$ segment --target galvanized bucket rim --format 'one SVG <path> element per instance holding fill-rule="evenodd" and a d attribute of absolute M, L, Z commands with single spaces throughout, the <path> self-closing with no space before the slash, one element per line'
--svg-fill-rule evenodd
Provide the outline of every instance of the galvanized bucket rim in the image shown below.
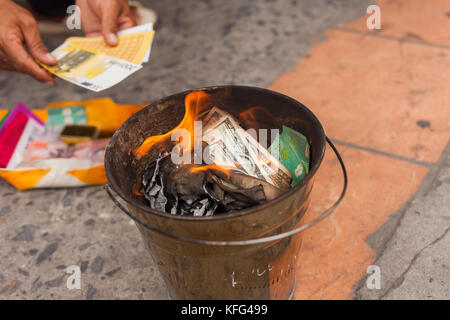
<path fill-rule="evenodd" d="M 183 221 L 202 222 L 208 222 L 229 219 L 258 212 L 277 203 L 282 201 L 304 186 L 315 174 L 319 168 L 324 156 L 326 145 L 326 140 L 324 131 L 320 122 L 311 110 L 298 101 L 284 94 L 267 89 L 258 87 L 241 85 L 216 85 L 191 89 L 173 94 L 154 101 L 136 113 L 121 125 L 121 127 L 115 132 L 106 149 L 104 166 L 107 179 L 107 185 L 127 203 L 144 211 L 145 213 L 157 215 L 158 217 Z M 279 97 L 279 98 L 288 100 L 293 104 L 303 109 L 317 126 L 320 135 L 317 139 L 320 143 L 320 150 L 318 159 L 314 159 L 309 172 L 307 176 L 299 183 L 295 187 L 284 193 L 275 199 L 249 208 L 237 211 L 205 217 L 201 217 L 174 215 L 153 209 L 138 202 L 132 199 L 127 195 L 122 193 L 111 173 L 108 159 L 112 145 L 118 137 L 121 128 L 126 127 L 133 117 L 137 117 L 147 109 L 153 106 L 181 95 L 186 96 L 188 93 L 196 91 L 212 91 L 220 89 L 226 89 L 245 88 L 261 92 L 265 94 L 271 94 Z"/>
<path fill-rule="evenodd" d="M 343 188 L 339 197 L 328 209 L 324 211 L 316 218 L 312 221 L 292 230 L 266 237 L 234 241 L 226 241 L 204 240 L 190 238 L 172 234 L 159 229 L 152 226 L 136 217 L 119 202 L 114 196 L 111 191 L 112 190 L 106 183 L 105 190 L 115 205 L 138 224 L 143 226 L 149 230 L 170 238 L 186 242 L 203 245 L 224 246 L 242 246 L 266 243 L 280 240 L 294 235 L 313 226 L 327 217 L 334 211 L 344 198 L 348 185 L 348 178 L 344 162 L 340 154 L 334 145 L 327 136 L 326 140 L 334 152 L 338 160 L 341 167 L 344 180 Z M 295 216 L 302 210 L 298 208 L 294 215 Z"/>

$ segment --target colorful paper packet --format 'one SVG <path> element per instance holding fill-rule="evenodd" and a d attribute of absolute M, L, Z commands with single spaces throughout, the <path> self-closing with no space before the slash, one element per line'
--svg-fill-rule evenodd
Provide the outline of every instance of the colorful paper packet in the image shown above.
<path fill-rule="evenodd" d="M 81 105 L 82 106 L 70 106 L 62 108 L 56 108 L 58 107 L 48 109 L 48 118 L 45 124 L 46 129 L 49 130 L 55 131 L 59 133 L 63 130 L 66 125 L 87 125 L 88 121 L 87 115 L 85 107 Z"/>
<path fill-rule="evenodd" d="M 35 137 L 44 132 L 44 123 L 35 116 L 23 103 L 19 103 L 11 112 L 3 122 L 2 126 L 0 128 L 0 168 L 14 169 L 22 160 L 27 147 L 30 141 Z"/>
<path fill-rule="evenodd" d="M 66 150 L 70 152 L 76 151 L 73 158 L 61 157 L 61 155 L 68 156 L 64 152 L 55 156 L 48 154 L 47 150 L 52 150 L 52 146 L 45 150 L 36 148 L 34 153 L 29 153 L 33 160 L 29 158 L 25 159 L 14 169 L 6 168 L 0 168 L 0 177 L 4 179 L 19 190 L 39 188 L 76 187 L 80 186 L 102 184 L 106 183 L 106 177 L 104 167 L 102 162 L 105 144 L 91 149 L 92 143 L 83 148 Z M 54 111 L 49 109 L 58 108 L 83 107 L 87 117 L 87 125 L 96 126 L 103 136 L 109 136 L 126 120 L 136 112 L 142 109 L 147 104 L 133 105 L 117 104 L 108 97 L 84 101 L 67 101 L 51 103 L 44 109 L 35 109 L 31 111 L 42 123 L 48 121 Z M 0 119 L 13 112 L 2 109 L 0 113 Z M 47 132 L 40 138 L 52 143 L 58 140 L 47 140 Z M 96 140 L 94 144 L 103 142 Z M 76 145 L 80 147 L 84 145 Z"/>

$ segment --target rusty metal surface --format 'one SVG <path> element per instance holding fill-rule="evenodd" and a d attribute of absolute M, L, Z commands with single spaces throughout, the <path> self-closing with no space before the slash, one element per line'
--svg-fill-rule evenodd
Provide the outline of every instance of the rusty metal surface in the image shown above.
<path fill-rule="evenodd" d="M 109 186 L 127 202 L 131 214 L 153 227 L 171 234 L 203 240 L 243 240 L 281 233 L 292 229 L 299 225 L 309 205 L 309 197 L 313 184 L 314 177 L 323 157 L 325 145 L 325 135 L 319 122 L 307 108 L 293 99 L 265 89 L 240 86 L 219 86 L 202 89 L 212 96 L 211 106 L 215 105 L 237 117 L 241 111 L 257 106 L 274 115 L 259 125 L 266 129 L 279 128 L 279 123 L 288 123 L 293 129 L 301 131 L 308 139 L 311 146 L 311 165 L 309 175 L 295 187 L 276 199 L 245 210 L 207 217 L 196 217 L 172 215 L 154 210 L 145 204 L 142 198 L 133 194 L 132 189 L 148 159 L 158 150 L 154 150 L 138 161 L 131 152 L 148 136 L 164 133 L 177 125 L 184 113 L 184 96 L 191 91 L 176 94 L 153 103 L 132 117 L 115 133 L 107 150 L 105 158 L 105 166 Z M 294 271 L 297 263 L 296 257 L 301 245 L 301 234 L 268 243 L 243 246 L 214 246 L 190 243 L 162 235 L 137 224 L 142 236 L 167 285 L 171 297 L 175 299 L 288 299 L 295 281 Z"/>

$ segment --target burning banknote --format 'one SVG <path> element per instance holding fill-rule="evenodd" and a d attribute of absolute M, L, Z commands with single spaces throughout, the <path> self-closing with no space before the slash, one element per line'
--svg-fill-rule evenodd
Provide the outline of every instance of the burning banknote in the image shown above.
<path fill-rule="evenodd" d="M 148 159 L 146 165 L 139 175 L 140 179 L 132 191 L 139 196 L 144 196 L 147 202 L 153 209 L 179 215 L 206 216 L 244 209 L 272 200 L 298 183 L 308 172 L 308 159 L 299 162 L 300 156 L 309 158 L 309 146 L 305 137 L 292 129 L 283 126 L 283 134 L 279 135 L 279 129 L 270 129 L 272 138 L 279 139 L 271 144 L 270 151 L 266 147 L 267 130 L 262 128 L 255 134 L 256 129 L 250 128 L 246 131 L 232 115 L 215 106 L 209 95 L 202 91 L 195 91 L 185 95 L 185 115 L 177 126 L 163 134 L 147 137 L 140 146 L 132 151 L 138 160 Z M 280 159 L 280 156 L 293 151 L 298 152 L 290 158 Z M 151 157 L 142 158 L 151 153 Z M 292 185 L 294 173 L 296 179 Z"/>
<path fill-rule="evenodd" d="M 248 175 L 259 179 L 264 180 L 282 190 L 289 189 L 292 175 L 279 161 L 252 136 L 246 131 L 234 120 L 232 116 L 216 107 L 214 107 L 205 118 L 203 139 L 209 146 L 209 154 L 213 162 L 220 166 L 235 166 L 239 164 L 243 166 L 239 169 Z"/>

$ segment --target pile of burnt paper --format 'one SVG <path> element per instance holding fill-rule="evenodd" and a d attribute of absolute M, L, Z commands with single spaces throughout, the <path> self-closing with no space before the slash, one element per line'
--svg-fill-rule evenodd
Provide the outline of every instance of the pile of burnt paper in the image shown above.
<path fill-rule="evenodd" d="M 214 106 L 202 119 L 203 127 L 202 143 L 206 146 L 207 161 L 200 164 L 192 164 L 174 163 L 169 152 L 161 152 L 149 162 L 142 174 L 142 191 L 151 208 L 173 214 L 197 216 L 206 216 L 240 210 L 274 199 L 298 182 L 299 172 L 303 176 L 307 174 L 309 162 L 309 147 L 304 136 L 294 130 L 284 127 L 282 135 L 277 135 L 269 150 L 263 147 L 255 138 L 242 128 L 232 116 Z M 289 130 L 303 139 L 305 143 L 300 145 L 296 142 L 294 153 L 303 155 L 298 160 L 290 158 L 285 167 L 284 158 L 277 156 L 288 149 L 295 147 L 290 144 L 292 136 L 286 139 Z"/>

